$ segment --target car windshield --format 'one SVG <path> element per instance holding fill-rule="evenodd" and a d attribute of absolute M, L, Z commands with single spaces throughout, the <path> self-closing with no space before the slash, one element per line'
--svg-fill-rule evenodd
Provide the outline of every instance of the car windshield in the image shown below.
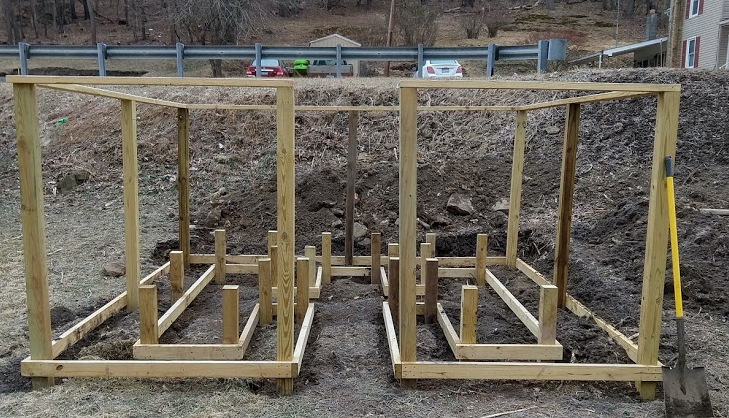
<path fill-rule="evenodd" d="M 263 68 L 264 67 L 277 67 L 280 65 L 279 64 L 278 60 L 274 59 L 263 59 L 261 60 Z M 252 66 L 257 66 L 257 62 L 253 62 Z"/>
<path fill-rule="evenodd" d="M 455 60 L 430 60 L 430 64 L 435 65 L 458 65 L 457 61 Z"/>

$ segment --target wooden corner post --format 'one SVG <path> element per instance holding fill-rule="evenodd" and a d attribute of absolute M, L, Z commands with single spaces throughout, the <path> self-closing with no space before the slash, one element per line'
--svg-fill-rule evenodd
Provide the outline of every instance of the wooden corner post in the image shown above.
<path fill-rule="evenodd" d="M 13 84 L 13 93 L 16 127 L 21 203 L 21 216 L 27 303 L 28 326 L 30 347 L 30 357 L 34 360 L 53 360 L 48 281 L 43 190 L 42 169 L 36 89 L 33 84 Z M 53 385 L 54 378 L 34 377 L 31 385 L 36 389 Z"/>
<path fill-rule="evenodd" d="M 567 283 L 572 214 L 578 140 L 580 109 L 580 103 L 567 104 L 564 140 L 563 146 L 558 215 L 555 249 L 554 272 L 553 282 L 558 288 L 558 307 L 565 308 Z"/>
<path fill-rule="evenodd" d="M 527 111 L 523 110 L 519 110 L 516 114 L 516 122 L 512 164 L 511 181 L 508 218 L 506 253 L 507 265 L 511 267 L 516 267 L 520 212 L 522 185 L 525 147 Z"/>
<path fill-rule="evenodd" d="M 276 92 L 277 104 L 277 220 L 278 242 L 278 260 L 272 260 L 278 265 L 277 322 L 277 361 L 292 361 L 294 348 L 294 312 L 293 293 L 294 283 L 295 213 L 295 166 L 294 155 L 295 151 L 294 130 L 294 96 L 293 83 L 287 87 L 279 87 Z M 280 395 L 290 395 L 293 391 L 293 378 L 278 378 L 276 383 Z"/>
<path fill-rule="evenodd" d="M 177 178 L 178 196 L 179 240 L 179 248 L 183 253 L 184 264 L 185 268 L 190 268 L 189 256 L 191 251 L 190 234 L 189 195 L 189 110 L 185 108 L 178 108 L 177 124 L 178 130 L 178 174 Z"/>
<path fill-rule="evenodd" d="M 400 353 L 402 362 L 416 362 L 416 277 L 417 218 L 417 104 L 417 89 L 400 87 L 400 121 L 399 144 L 400 153 L 399 174 L 399 214 L 400 218 L 399 233 L 399 296 L 400 300 L 399 313 L 399 323 Z M 402 386 L 413 387 L 416 381 L 403 379 Z"/>
<path fill-rule="evenodd" d="M 668 239 L 668 216 L 664 161 L 666 156 L 675 157 L 678 124 L 680 92 L 665 92 L 658 95 L 658 100 L 651 175 L 651 183 L 647 224 L 647 238 L 645 252 L 638 345 L 637 363 L 645 365 L 657 365 L 662 311 Z M 642 398 L 652 400 L 655 396 L 656 382 L 637 382 L 636 386 Z"/>
<path fill-rule="evenodd" d="M 121 100 L 122 149 L 123 157 L 123 185 L 125 229 L 126 288 L 127 294 L 127 310 L 132 311 L 139 307 L 139 293 L 138 289 L 141 269 L 140 264 L 140 239 L 139 216 L 138 171 L 137 144 L 137 125 L 136 102 L 131 100 Z"/>

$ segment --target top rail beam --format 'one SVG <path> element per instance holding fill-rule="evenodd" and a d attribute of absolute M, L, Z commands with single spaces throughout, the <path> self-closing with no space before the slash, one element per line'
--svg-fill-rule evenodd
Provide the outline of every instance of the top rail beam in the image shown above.
<path fill-rule="evenodd" d="M 84 76 L 75 77 L 67 76 L 32 76 L 10 75 L 5 78 L 8 83 L 43 84 L 69 84 L 92 85 L 124 85 L 147 86 L 175 86 L 236 87 L 281 88 L 293 88 L 293 80 L 279 79 L 274 80 L 247 78 L 192 78 L 164 77 L 106 77 Z"/>
<path fill-rule="evenodd" d="M 399 82 L 400 88 L 436 88 L 459 89 L 501 89 L 524 90 L 557 90 L 580 91 L 622 91 L 642 93 L 671 92 L 678 92 L 682 87 L 678 84 L 653 84 L 631 83 L 608 83 L 586 82 L 552 82 L 530 81 L 512 81 L 456 80 L 404 80 Z"/>

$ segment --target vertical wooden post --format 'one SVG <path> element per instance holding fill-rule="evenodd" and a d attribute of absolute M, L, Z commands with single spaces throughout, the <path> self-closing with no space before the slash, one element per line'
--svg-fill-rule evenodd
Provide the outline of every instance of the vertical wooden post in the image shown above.
<path fill-rule="evenodd" d="M 506 252 L 507 265 L 511 267 L 516 266 L 520 212 L 523 173 L 526 130 L 527 111 L 521 110 L 516 112 L 516 124 L 512 163 L 511 184 L 509 204 Z"/>
<path fill-rule="evenodd" d="M 352 265 L 353 256 L 354 240 L 353 234 L 355 199 L 356 166 L 358 153 L 357 148 L 358 141 L 357 137 L 358 119 L 359 113 L 356 111 L 350 111 L 348 129 L 349 133 L 348 146 L 347 169 L 346 203 L 345 230 L 345 265 Z"/>
<path fill-rule="evenodd" d="M 316 285 L 316 270 L 317 272 L 316 263 L 316 246 L 305 246 L 305 257 L 309 259 L 308 268 L 308 286 L 313 287 Z"/>
<path fill-rule="evenodd" d="M 437 256 L 436 251 L 436 234 L 434 233 L 426 233 L 425 236 L 425 241 L 430 244 L 431 244 L 431 257 L 435 257 Z"/>
<path fill-rule="evenodd" d="M 539 331 L 538 344 L 556 344 L 557 305 L 558 289 L 555 285 L 540 285 L 539 317 Z"/>
<path fill-rule="evenodd" d="M 667 92 L 658 94 L 658 102 L 655 133 L 647 225 L 647 237 L 645 253 L 639 331 L 637 364 L 657 365 L 658 356 L 666 263 L 668 236 L 668 215 L 664 160 L 666 156 L 675 157 L 678 124 L 680 92 Z M 642 398 L 652 400 L 655 396 L 655 382 L 638 382 L 637 387 Z"/>
<path fill-rule="evenodd" d="M 558 306 L 564 309 L 566 298 L 569 254 L 574 188 L 578 142 L 580 107 L 579 103 L 567 105 L 565 133 L 563 146 L 559 204 L 558 211 L 558 220 L 555 247 L 554 275 L 553 282 L 559 288 L 558 295 Z"/>
<path fill-rule="evenodd" d="M 33 84 L 13 84 L 13 94 L 16 128 L 20 189 L 22 234 L 26 288 L 29 341 L 31 360 L 53 360 L 49 297 L 45 227 L 42 169 L 36 90 Z M 36 377 L 31 379 L 33 388 L 37 389 L 49 386 L 54 384 L 54 378 Z"/>
<path fill-rule="evenodd" d="M 184 262 L 184 256 L 182 251 L 170 251 L 170 272 L 171 302 L 173 304 L 183 295 L 184 283 L 184 273 L 185 269 Z"/>
<path fill-rule="evenodd" d="M 399 144 L 400 153 L 399 174 L 399 213 L 400 217 L 399 234 L 399 281 L 400 299 L 399 332 L 401 361 L 406 362 L 416 362 L 417 335 L 416 330 L 416 279 L 415 281 L 417 233 L 417 88 L 400 88 L 400 121 Z M 401 384 L 407 387 L 414 387 L 415 380 L 409 381 L 403 380 Z"/>
<path fill-rule="evenodd" d="M 302 323 L 307 311 L 309 303 L 309 266 L 312 260 L 308 258 L 297 258 L 297 270 L 296 272 L 297 290 L 295 311 L 296 323 Z"/>
<path fill-rule="evenodd" d="M 221 285 L 225 283 L 226 277 L 226 253 L 227 249 L 226 232 L 224 229 L 217 229 L 215 232 L 215 257 L 216 261 L 215 276 L 215 283 Z"/>
<path fill-rule="evenodd" d="M 399 327 L 399 310 L 400 300 L 399 293 L 400 295 L 399 281 L 399 257 L 389 257 L 388 264 L 388 279 L 389 283 L 388 302 L 393 320 L 393 324 L 395 327 Z"/>
<path fill-rule="evenodd" d="M 271 271 L 272 262 L 270 258 L 263 258 L 258 261 L 259 296 L 259 325 L 268 325 L 272 320 Z"/>
<path fill-rule="evenodd" d="M 425 278 L 424 273 L 426 268 L 427 260 L 428 258 L 432 258 L 432 249 L 431 244 L 425 242 L 420 244 L 420 259 L 421 283 L 425 285 Z"/>
<path fill-rule="evenodd" d="M 239 285 L 223 285 L 223 331 L 222 340 L 223 344 L 237 344 L 238 342 L 240 333 L 239 328 Z"/>
<path fill-rule="evenodd" d="M 322 283 L 325 284 L 331 283 L 331 239 L 332 237 L 330 232 L 323 232 L 322 235 Z"/>
<path fill-rule="evenodd" d="M 156 285 L 144 285 L 139 287 L 140 304 L 139 309 L 140 318 L 139 322 L 140 326 L 140 342 L 143 344 L 158 344 L 158 308 L 157 289 Z"/>
<path fill-rule="evenodd" d="M 425 289 L 425 324 L 436 323 L 437 313 L 438 285 L 438 258 L 428 258 L 426 261 L 426 266 L 422 273 L 424 273 Z"/>
<path fill-rule="evenodd" d="M 488 234 L 477 234 L 476 263 L 476 282 L 478 286 L 485 286 L 486 282 L 487 258 L 487 254 Z"/>
<path fill-rule="evenodd" d="M 294 309 L 293 296 L 294 278 L 295 218 L 295 182 L 294 99 L 293 82 L 290 87 L 281 87 L 277 89 L 277 217 L 278 243 L 278 260 L 272 261 L 278 264 L 277 293 L 277 361 L 289 361 L 293 360 L 294 340 L 293 324 Z M 293 392 L 293 379 L 289 378 L 277 379 L 278 394 L 289 395 Z"/>
<path fill-rule="evenodd" d="M 189 110 L 185 108 L 178 108 L 178 115 L 177 119 L 178 125 L 178 179 L 177 177 L 179 212 L 179 248 L 183 253 L 184 262 L 185 268 L 190 268 L 189 255 L 191 251 L 190 234 L 189 195 Z"/>
<path fill-rule="evenodd" d="M 377 232 L 371 234 L 371 284 L 375 284 L 377 285 L 381 284 L 381 276 L 380 272 L 381 260 L 381 233 Z"/>
<path fill-rule="evenodd" d="M 138 179 L 137 142 L 137 131 L 136 102 L 129 100 L 121 100 L 122 141 L 123 165 L 123 184 L 125 227 L 126 288 L 127 294 L 127 309 L 131 311 L 136 310 L 139 304 L 139 294 L 138 290 L 140 275 L 140 247 Z"/>
<path fill-rule="evenodd" d="M 279 273 L 277 259 L 278 261 L 278 246 L 274 245 L 269 248 L 271 264 L 270 270 L 271 272 L 270 276 L 271 282 L 272 287 L 278 287 L 278 279 Z"/>
<path fill-rule="evenodd" d="M 388 257 L 399 257 L 399 244 L 395 243 L 392 243 L 388 244 Z"/>
<path fill-rule="evenodd" d="M 478 286 L 468 285 L 462 285 L 461 302 L 460 333 L 461 344 L 476 344 L 477 326 L 478 291 Z"/>
<path fill-rule="evenodd" d="M 277 231 L 273 230 L 269 230 L 267 236 L 267 241 L 268 257 L 272 259 L 273 260 L 272 250 L 270 249 L 274 246 L 277 246 Z"/>

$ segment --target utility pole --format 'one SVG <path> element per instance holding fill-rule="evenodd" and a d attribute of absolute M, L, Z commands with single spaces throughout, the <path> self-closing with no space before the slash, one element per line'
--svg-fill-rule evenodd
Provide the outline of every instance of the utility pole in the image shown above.
<path fill-rule="evenodd" d="M 685 13 L 686 1 L 684 0 L 673 0 L 673 4 L 670 10 L 669 33 L 669 44 L 667 61 L 671 67 L 678 68 L 682 67 L 681 59 L 682 39 L 682 31 Z"/>
<path fill-rule="evenodd" d="M 388 29 L 386 41 L 386 46 L 389 47 L 392 45 L 393 32 L 395 9 L 395 0 L 391 0 L 389 20 L 388 23 Z M 390 63 L 388 60 L 385 65 L 384 74 L 385 77 L 389 77 Z"/>

